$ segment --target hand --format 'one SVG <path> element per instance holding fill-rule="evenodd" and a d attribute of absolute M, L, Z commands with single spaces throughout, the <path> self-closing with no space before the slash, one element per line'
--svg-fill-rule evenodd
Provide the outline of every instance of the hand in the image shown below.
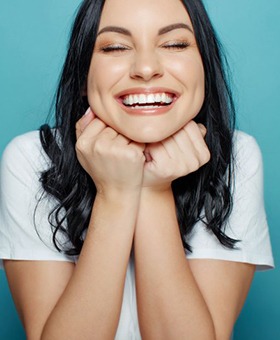
<path fill-rule="evenodd" d="M 134 143 L 108 126 L 102 121 L 94 115 L 92 111 L 88 110 L 87 114 L 82 117 L 76 124 L 76 135 L 77 139 L 76 148 L 77 156 L 79 161 L 82 166 L 92 178 L 97 188 L 97 192 L 102 193 L 109 190 L 141 190 L 143 177 L 143 171 L 145 160 L 143 152 L 146 145 L 142 144 Z"/>
<path fill-rule="evenodd" d="M 146 156 L 146 162 L 144 168 L 144 174 L 143 187 L 150 187 L 160 189 L 170 188 L 171 182 L 176 179 L 195 171 L 205 164 L 210 160 L 210 153 L 204 139 L 206 132 L 206 128 L 201 124 L 197 124 L 193 121 L 191 121 L 176 133 L 168 138 L 160 142 L 147 145 L 147 146 L 144 152 Z"/>

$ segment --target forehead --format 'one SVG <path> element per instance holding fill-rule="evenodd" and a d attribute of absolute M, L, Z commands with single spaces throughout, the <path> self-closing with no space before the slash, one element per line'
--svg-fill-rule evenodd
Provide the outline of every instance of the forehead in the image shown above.
<path fill-rule="evenodd" d="M 163 27 L 167 25 L 179 22 L 185 23 L 192 27 L 190 18 L 181 0 L 106 0 L 103 9 L 100 22 L 100 28 L 110 25 L 127 26 L 131 29 L 141 29 L 142 31 L 146 29 L 155 27 L 156 28 Z"/>

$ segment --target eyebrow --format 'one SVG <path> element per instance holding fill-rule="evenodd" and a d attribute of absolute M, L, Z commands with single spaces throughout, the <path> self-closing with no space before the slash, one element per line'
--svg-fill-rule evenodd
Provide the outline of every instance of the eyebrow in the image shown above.
<path fill-rule="evenodd" d="M 193 32 L 193 31 L 189 25 L 184 23 L 175 23 L 177 24 L 172 24 L 162 28 L 159 30 L 158 35 L 162 35 L 167 33 L 173 30 L 180 29 L 182 28 L 185 29 L 189 30 L 192 34 Z"/>
<path fill-rule="evenodd" d="M 172 24 L 162 28 L 158 30 L 158 35 L 162 35 L 174 30 L 184 28 L 182 29 L 186 29 L 192 33 L 193 33 L 193 31 L 189 25 L 184 23 L 175 23 L 177 24 Z M 113 32 L 122 34 L 128 36 L 132 36 L 131 32 L 128 30 L 122 27 L 116 26 L 106 26 L 99 31 L 97 35 L 98 36 L 103 33 L 108 32 Z"/>
<path fill-rule="evenodd" d="M 112 32 L 119 33 L 125 35 L 130 36 L 132 35 L 130 31 L 124 28 L 116 26 L 107 26 L 105 27 L 98 32 L 97 36 L 98 36 L 103 33 L 108 32 Z"/>

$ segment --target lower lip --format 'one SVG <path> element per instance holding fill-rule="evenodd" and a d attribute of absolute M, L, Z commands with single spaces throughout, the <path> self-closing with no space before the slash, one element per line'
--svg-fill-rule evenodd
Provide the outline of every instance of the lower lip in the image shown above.
<path fill-rule="evenodd" d="M 174 98 L 173 102 L 169 105 L 156 107 L 150 108 L 140 108 L 142 107 L 135 108 L 129 107 L 124 105 L 121 99 L 116 100 L 118 101 L 124 111 L 131 115 L 148 116 L 153 116 L 160 115 L 166 113 L 173 108 L 174 105 L 177 99 L 178 98 Z"/>

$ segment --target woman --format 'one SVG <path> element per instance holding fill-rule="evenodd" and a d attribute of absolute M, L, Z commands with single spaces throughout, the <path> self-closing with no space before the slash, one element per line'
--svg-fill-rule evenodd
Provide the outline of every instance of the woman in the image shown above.
<path fill-rule="evenodd" d="M 202 3 L 197 0 L 141 0 L 94 1 L 84 0 L 80 8 L 74 26 L 57 96 L 55 130 L 43 125 L 40 131 L 18 137 L 7 148 L 3 157 L 1 177 L 1 255 L 15 303 L 29 339 L 229 339 L 235 322 L 244 303 L 256 268 L 272 268 L 273 262 L 262 199 L 261 158 L 255 140 L 243 133 L 233 131 L 233 104 L 223 68 L 223 61 L 218 42 Z"/>

